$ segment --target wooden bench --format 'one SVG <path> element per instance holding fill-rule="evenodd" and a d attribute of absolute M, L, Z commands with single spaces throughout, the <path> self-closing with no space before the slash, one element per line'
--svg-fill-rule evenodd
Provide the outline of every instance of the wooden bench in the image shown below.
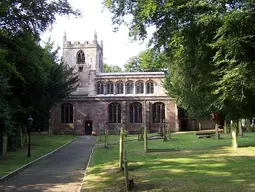
<path fill-rule="evenodd" d="M 197 138 L 212 138 L 210 137 L 215 136 L 215 132 L 196 132 L 195 135 L 199 137 Z"/>

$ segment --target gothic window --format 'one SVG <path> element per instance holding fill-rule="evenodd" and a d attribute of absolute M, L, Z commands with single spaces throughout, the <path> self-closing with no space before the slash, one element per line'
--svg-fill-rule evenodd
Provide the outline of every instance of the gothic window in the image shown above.
<path fill-rule="evenodd" d="M 121 104 L 117 103 L 112 103 L 108 105 L 108 111 L 109 119 L 109 123 L 121 123 Z"/>
<path fill-rule="evenodd" d="M 102 82 L 97 82 L 96 87 L 97 94 L 104 94 L 104 83 Z"/>
<path fill-rule="evenodd" d="M 161 102 L 157 102 L 153 104 L 152 107 L 153 119 L 153 123 L 162 123 L 163 121 L 164 118 L 165 120 L 165 104 Z"/>
<path fill-rule="evenodd" d="M 126 84 L 126 94 L 133 94 L 133 82 L 132 81 L 128 81 Z"/>
<path fill-rule="evenodd" d="M 77 64 L 84 64 L 85 62 L 85 55 L 83 51 L 81 50 L 77 52 Z"/>
<path fill-rule="evenodd" d="M 147 94 L 151 94 L 154 93 L 154 82 L 150 81 L 146 82 L 146 92 Z"/>
<path fill-rule="evenodd" d="M 136 84 L 136 92 L 137 94 L 141 94 L 144 93 L 144 86 L 143 81 L 137 81 Z"/>
<path fill-rule="evenodd" d="M 138 102 L 133 102 L 135 103 L 131 103 L 129 107 L 130 119 L 130 123 L 142 123 L 142 104 Z"/>
<path fill-rule="evenodd" d="M 68 103 L 65 103 L 61 105 L 61 123 L 73 123 L 73 105 Z"/>
<path fill-rule="evenodd" d="M 116 85 L 116 94 L 123 94 L 124 92 L 123 86 L 123 82 L 117 82 Z"/>
<path fill-rule="evenodd" d="M 107 82 L 106 85 L 106 94 L 113 94 L 114 93 L 114 89 L 113 82 Z"/>

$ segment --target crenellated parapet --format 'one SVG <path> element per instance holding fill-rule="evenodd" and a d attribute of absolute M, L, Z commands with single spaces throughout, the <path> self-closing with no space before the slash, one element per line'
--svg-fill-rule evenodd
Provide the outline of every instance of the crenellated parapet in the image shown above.
<path fill-rule="evenodd" d="M 65 41 L 63 44 L 63 48 L 82 48 L 80 49 L 85 48 L 101 48 L 101 47 L 97 42 L 93 41 L 82 41 L 84 42 L 76 41 Z"/>

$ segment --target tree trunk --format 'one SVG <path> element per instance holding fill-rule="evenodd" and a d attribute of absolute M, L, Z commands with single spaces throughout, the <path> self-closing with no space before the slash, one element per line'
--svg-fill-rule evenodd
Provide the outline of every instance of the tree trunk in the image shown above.
<path fill-rule="evenodd" d="M 215 128 L 215 139 L 218 140 L 219 138 L 219 132 L 218 127 L 218 123 L 216 121 Z"/>
<path fill-rule="evenodd" d="M 242 121 L 241 118 L 238 122 L 239 132 L 239 136 L 243 137 L 242 125 Z"/>
<path fill-rule="evenodd" d="M 224 120 L 224 126 L 223 130 L 224 128 L 224 133 L 227 134 L 227 122 L 228 121 Z"/>
<path fill-rule="evenodd" d="M 237 126 L 235 122 L 235 125 L 231 119 L 231 125 L 232 139 L 232 147 L 235 149 L 239 148 L 238 147 L 237 132 Z"/>
<path fill-rule="evenodd" d="M 250 119 L 246 119 L 246 131 L 249 132 L 250 132 L 251 128 Z"/>
<path fill-rule="evenodd" d="M 199 120 L 198 125 L 199 131 L 203 130 L 202 129 L 201 126 L 201 122 Z"/>

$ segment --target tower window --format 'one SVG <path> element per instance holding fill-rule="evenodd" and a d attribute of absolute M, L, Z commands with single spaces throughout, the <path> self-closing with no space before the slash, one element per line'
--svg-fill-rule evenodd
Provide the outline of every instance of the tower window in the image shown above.
<path fill-rule="evenodd" d="M 81 50 L 77 52 L 77 64 L 85 64 L 85 55 L 83 51 Z"/>
<path fill-rule="evenodd" d="M 79 72 L 82 72 L 83 70 L 83 66 L 79 66 Z"/>

